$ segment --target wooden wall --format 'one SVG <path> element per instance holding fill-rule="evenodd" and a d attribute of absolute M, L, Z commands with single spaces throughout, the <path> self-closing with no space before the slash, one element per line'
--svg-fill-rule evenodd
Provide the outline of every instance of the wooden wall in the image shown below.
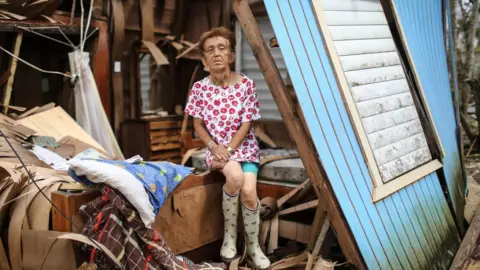
<path fill-rule="evenodd" d="M 462 171 L 459 149 L 455 114 L 449 82 L 449 76 L 447 67 L 446 50 L 444 40 L 442 10 L 442 1 L 438 0 L 432 1 L 400 0 L 394 0 L 399 22 L 402 27 L 410 53 L 418 74 L 429 105 L 438 131 L 447 155 L 443 159 L 445 179 L 456 216 L 457 224 L 462 228 L 465 199 L 466 178 Z"/>
<path fill-rule="evenodd" d="M 440 185 L 438 173 L 433 173 L 374 204 L 371 199 L 372 181 L 340 92 L 334 72 L 325 48 L 312 5 L 312 0 L 265 0 L 265 4 L 289 72 L 296 93 L 317 151 L 346 219 L 349 224 L 358 246 L 369 269 L 424 269 L 447 268 L 451 262 L 460 242 L 459 236 L 452 216 Z M 425 48 L 422 58 L 441 59 L 445 53 L 441 48 L 440 39 L 436 37 L 429 41 L 438 48 L 434 50 L 428 50 L 424 40 L 420 41 L 418 46 Z M 448 82 L 439 72 L 437 80 L 425 76 L 424 80 L 441 87 L 448 87 Z M 432 106 L 449 108 L 453 105 L 444 100 L 431 99 Z M 429 16 L 441 19 L 441 10 L 435 9 Z M 446 62 L 436 62 L 440 69 L 446 69 Z M 452 148 L 447 148 L 447 156 L 456 154 Z M 428 26 L 425 24 L 417 24 L 415 29 Z M 428 6 L 432 7 L 442 2 L 438 0 Z M 442 140 L 453 139 L 443 135 Z M 352 2 L 361 0 L 341 0 Z M 442 121 L 451 121 L 449 117 Z M 436 117 L 441 117 L 435 110 Z M 444 162 L 444 166 L 449 167 L 449 164 Z M 423 14 L 420 18 L 427 20 Z M 440 22 L 437 27 L 442 27 Z M 432 89 L 426 91 L 436 91 Z"/>

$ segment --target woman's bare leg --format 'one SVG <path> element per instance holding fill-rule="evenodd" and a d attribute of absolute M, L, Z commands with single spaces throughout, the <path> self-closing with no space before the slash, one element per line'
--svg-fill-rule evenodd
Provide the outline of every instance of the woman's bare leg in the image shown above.
<path fill-rule="evenodd" d="M 242 188 L 242 187 L 244 183 L 244 175 L 243 171 L 239 162 L 235 161 L 228 161 L 224 167 L 221 172 L 226 178 L 226 183 L 224 189 L 227 194 L 232 195 L 238 194 Z"/>
<path fill-rule="evenodd" d="M 244 181 L 243 185 L 241 189 L 241 201 L 243 205 L 250 209 L 256 209 L 258 205 L 257 186 L 257 175 L 253 173 L 249 172 L 245 172 L 247 173 L 244 173 Z"/>

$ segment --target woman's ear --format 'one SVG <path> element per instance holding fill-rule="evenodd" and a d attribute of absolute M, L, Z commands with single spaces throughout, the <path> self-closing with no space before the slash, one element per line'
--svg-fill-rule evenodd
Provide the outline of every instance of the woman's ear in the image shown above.
<path fill-rule="evenodd" d="M 201 59 L 202 63 L 204 66 L 207 71 L 209 69 L 208 64 L 204 56 L 202 56 Z"/>
<path fill-rule="evenodd" d="M 231 52 L 229 62 L 231 64 L 235 61 L 236 57 L 236 56 L 235 52 Z"/>

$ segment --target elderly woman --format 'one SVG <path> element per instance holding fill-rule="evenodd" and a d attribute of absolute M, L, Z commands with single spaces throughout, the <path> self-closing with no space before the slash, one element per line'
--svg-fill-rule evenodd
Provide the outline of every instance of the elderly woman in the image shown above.
<path fill-rule="evenodd" d="M 233 32 L 223 27 L 212 29 L 201 36 L 199 45 L 203 52 L 202 62 L 211 74 L 193 85 L 186 107 L 185 112 L 194 117 L 194 129 L 208 148 L 206 155 L 206 163 L 210 168 L 221 171 L 226 178 L 226 183 L 223 188 L 223 199 L 222 206 L 224 218 L 224 236 L 223 243 L 220 253 L 223 260 L 228 263 L 237 257 L 236 243 L 237 235 L 237 228 L 238 202 L 240 197 L 244 227 L 245 229 L 248 261 L 254 268 L 265 269 L 270 266 L 270 262 L 261 249 L 258 242 L 259 224 L 260 224 L 259 211 L 260 204 L 256 191 L 257 173 L 259 165 L 259 146 L 252 127 L 252 122 L 260 118 L 259 103 L 257 99 L 255 83 L 244 75 L 232 72 L 230 67 L 235 58 Z"/>

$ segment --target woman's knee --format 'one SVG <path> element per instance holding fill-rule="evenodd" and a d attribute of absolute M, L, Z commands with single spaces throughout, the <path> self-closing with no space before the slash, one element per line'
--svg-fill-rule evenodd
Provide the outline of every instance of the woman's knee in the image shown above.
<path fill-rule="evenodd" d="M 244 206 L 251 209 L 255 209 L 258 205 L 258 198 L 255 185 L 244 185 L 241 190 L 241 200 Z"/>
<path fill-rule="evenodd" d="M 234 194 L 235 194 L 239 193 L 244 183 L 244 174 L 240 166 L 230 166 L 230 168 L 225 168 L 224 173 L 224 174 L 226 178 L 226 183 L 227 193 Z"/>

